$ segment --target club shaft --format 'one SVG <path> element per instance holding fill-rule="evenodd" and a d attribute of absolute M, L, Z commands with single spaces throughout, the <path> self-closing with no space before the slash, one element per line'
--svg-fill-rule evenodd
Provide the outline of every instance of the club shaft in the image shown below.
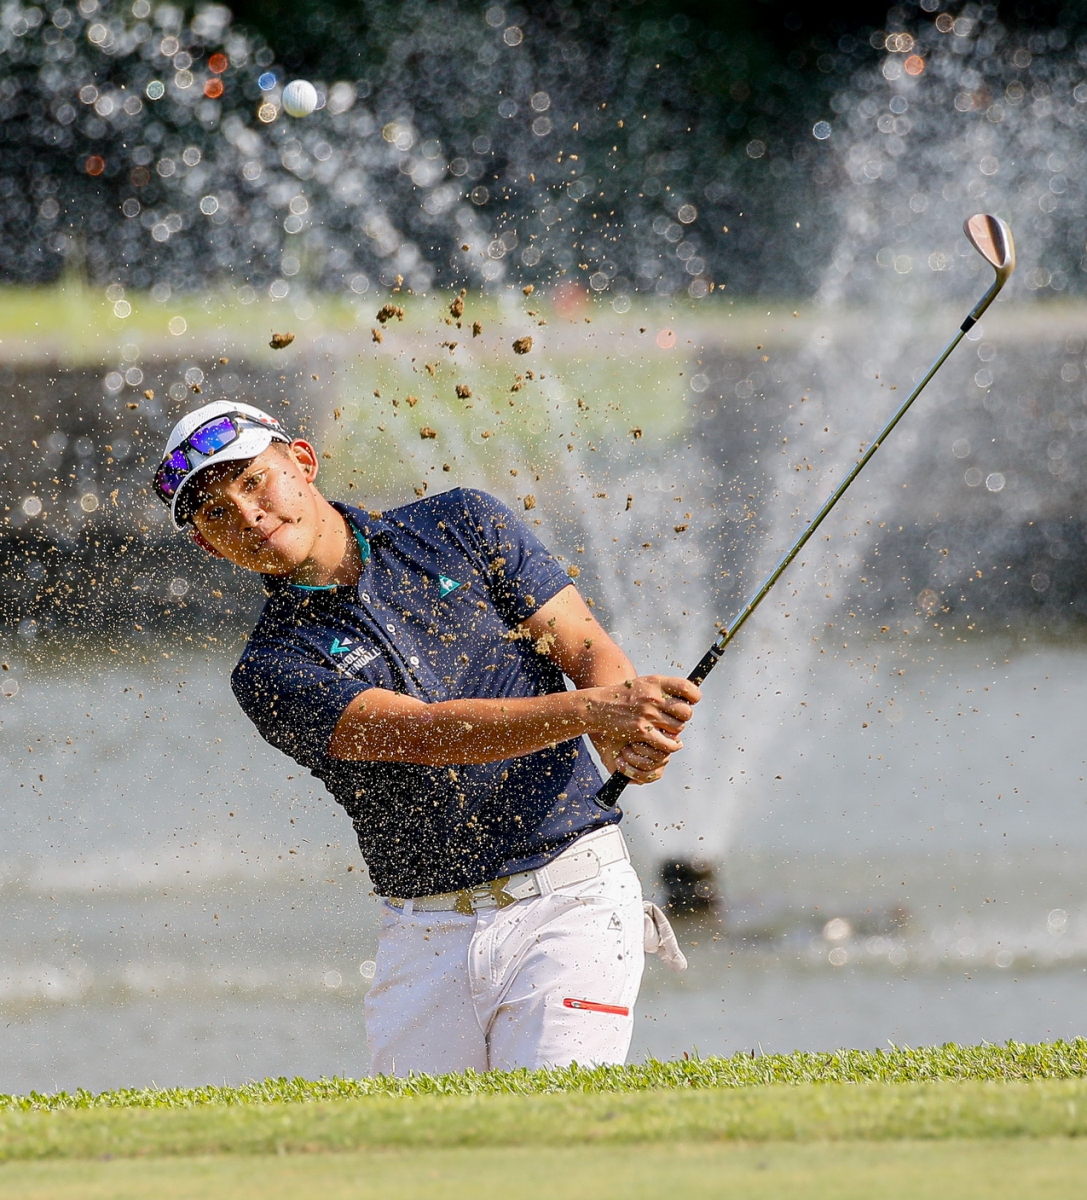
<path fill-rule="evenodd" d="M 764 582 L 720 635 L 687 678 L 698 685 L 707 677 L 728 644 L 759 605 L 855 480 L 964 336 L 965 330 L 960 329 L 912 392 L 890 419 L 870 446 L 848 472 L 798 538 L 777 563 Z"/>
<path fill-rule="evenodd" d="M 693 683 L 700 685 L 715 667 L 728 645 L 806 544 L 877 451 L 995 296 L 1002 281 L 998 280 L 966 318 L 955 335 L 883 428 L 869 447 L 848 472 L 798 538 L 781 558 L 762 584 L 733 619 L 721 632 L 687 677 Z M 614 807 L 620 795 L 630 781 L 618 771 L 611 775 L 594 798 L 598 806 L 607 809 Z"/>

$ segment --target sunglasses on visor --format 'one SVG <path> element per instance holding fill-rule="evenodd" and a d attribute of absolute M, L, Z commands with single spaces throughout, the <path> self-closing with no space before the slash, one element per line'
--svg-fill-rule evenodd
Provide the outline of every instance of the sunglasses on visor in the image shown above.
<path fill-rule="evenodd" d="M 235 442 L 245 429 L 253 428 L 269 430 L 278 440 L 289 441 L 278 422 L 262 422 L 239 413 L 228 413 L 210 420 L 196 429 L 163 459 L 155 475 L 153 483 L 154 490 L 165 503 L 169 504 L 189 474 L 206 460 Z"/>

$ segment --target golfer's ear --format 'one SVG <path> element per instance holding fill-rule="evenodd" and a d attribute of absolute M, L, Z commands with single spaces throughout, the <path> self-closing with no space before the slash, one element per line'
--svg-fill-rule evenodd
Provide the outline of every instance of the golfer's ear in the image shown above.
<path fill-rule="evenodd" d="M 202 549 L 213 557 L 221 559 L 226 557 L 213 545 L 196 529 L 192 527 L 191 535 L 194 542 Z"/>
<path fill-rule="evenodd" d="M 289 448 L 310 483 L 314 482 L 317 476 L 319 467 L 319 456 L 314 446 L 304 439 L 294 439 Z"/>

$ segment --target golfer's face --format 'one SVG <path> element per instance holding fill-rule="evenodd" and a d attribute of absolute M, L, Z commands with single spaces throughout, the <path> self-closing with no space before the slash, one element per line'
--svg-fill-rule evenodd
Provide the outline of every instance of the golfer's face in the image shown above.
<path fill-rule="evenodd" d="M 199 533 L 225 557 L 241 567 L 266 574 L 289 574 L 305 561 L 313 548 L 317 529 L 317 508 L 311 480 L 308 447 L 281 448 L 275 445 L 246 463 L 239 472 L 236 464 L 226 464 L 212 472 L 206 483 L 201 479 L 203 501 L 192 517 Z"/>

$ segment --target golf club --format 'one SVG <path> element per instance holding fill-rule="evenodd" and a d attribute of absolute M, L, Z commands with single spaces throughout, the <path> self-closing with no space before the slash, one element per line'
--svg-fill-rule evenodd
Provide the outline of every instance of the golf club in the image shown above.
<path fill-rule="evenodd" d="M 1015 250 L 1011 230 L 1003 220 L 988 214 L 975 214 L 964 223 L 964 232 L 973 246 L 995 270 L 995 280 L 962 323 L 955 335 L 884 427 L 868 449 L 850 470 L 752 597 L 720 634 L 687 678 L 695 684 L 701 684 L 716 665 L 725 649 L 889 435 L 965 335 L 991 304 L 1014 270 Z M 604 784 L 594 798 L 597 805 L 605 809 L 612 808 L 630 780 L 617 770 Z"/>

